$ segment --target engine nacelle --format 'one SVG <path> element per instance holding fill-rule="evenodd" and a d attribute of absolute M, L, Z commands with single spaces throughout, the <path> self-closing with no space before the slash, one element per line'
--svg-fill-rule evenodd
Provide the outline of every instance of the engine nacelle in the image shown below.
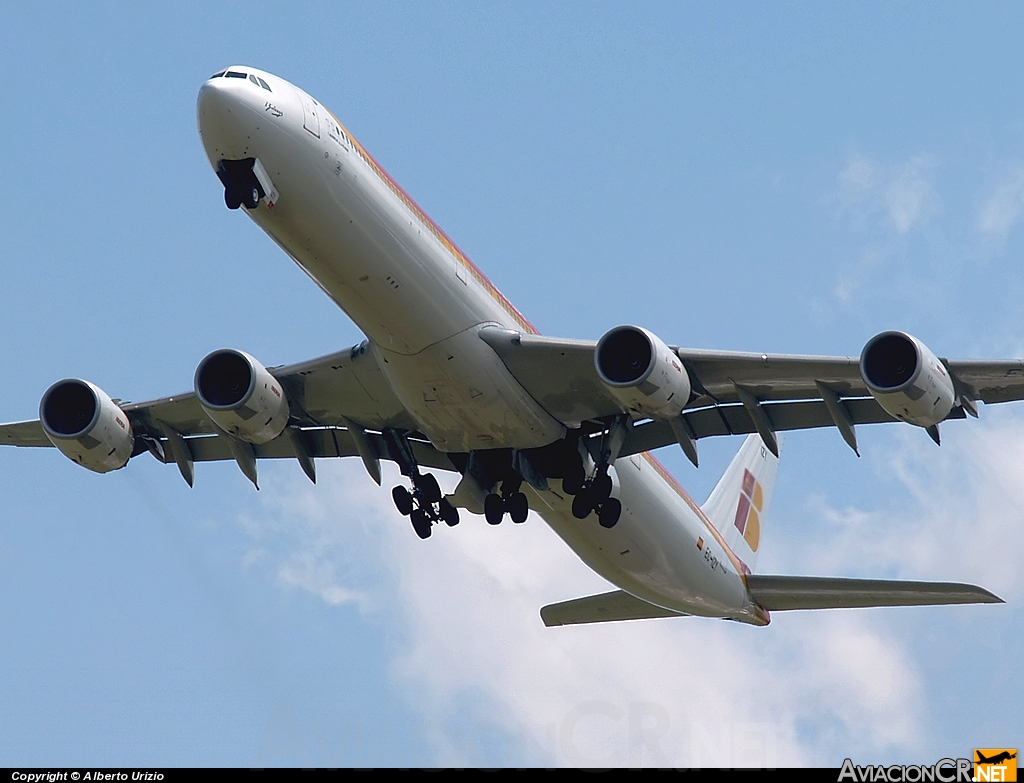
<path fill-rule="evenodd" d="M 864 347 L 860 360 L 860 372 L 869 391 L 882 408 L 897 419 L 923 427 L 929 427 L 943 421 L 952 410 L 956 397 L 952 381 L 946 369 L 932 351 L 912 335 L 891 330 L 875 336 Z"/>
<path fill-rule="evenodd" d="M 633 326 L 621 326 L 607 332 L 598 342 L 595 352 L 595 365 L 598 375 L 617 399 L 636 415 L 664 419 L 679 415 L 688 402 L 691 388 L 689 377 L 678 356 L 662 341 L 648 330 Z"/>
<path fill-rule="evenodd" d="M 286 428 L 290 414 L 290 407 L 280 383 L 267 369 L 251 356 L 241 351 L 226 349 L 213 352 L 203 359 L 195 372 L 194 387 L 200 403 L 212 420 L 224 431 L 251 444 L 263 444 L 276 438 Z"/>
<path fill-rule="evenodd" d="M 43 395 L 40 405 L 40 419 L 44 432 L 53 445 L 66 456 L 91 471 L 104 473 L 124 467 L 133 453 L 134 437 L 128 416 L 116 405 L 106 393 L 91 383 L 76 379 L 66 379 L 53 384 Z"/>

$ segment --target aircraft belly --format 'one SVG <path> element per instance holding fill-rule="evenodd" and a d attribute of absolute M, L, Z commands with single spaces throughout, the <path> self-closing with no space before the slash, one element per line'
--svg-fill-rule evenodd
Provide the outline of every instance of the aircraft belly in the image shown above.
<path fill-rule="evenodd" d="M 528 448 L 542 446 L 563 437 L 564 427 L 541 408 L 516 381 L 490 347 L 477 338 L 474 327 L 485 322 L 513 327 L 505 310 L 476 283 L 457 273 L 455 260 L 439 242 L 410 219 L 411 215 L 352 153 L 270 127 L 258 136 L 244 152 L 259 157 L 281 196 L 272 211 L 262 204 L 249 215 L 336 302 L 370 339 L 385 377 L 420 429 L 440 450 L 459 451 L 492 448 Z"/>
<path fill-rule="evenodd" d="M 484 322 L 521 329 L 520 321 L 500 301 L 490 286 L 472 276 L 352 149 L 272 122 L 253 111 L 256 122 L 237 157 L 258 157 L 280 195 L 272 210 L 263 203 L 249 214 L 368 336 L 382 372 L 406 411 L 439 450 L 460 452 L 493 448 L 533 448 L 561 439 L 566 429 L 531 398 L 490 348 L 475 333 Z M 709 534 L 701 549 L 696 544 L 703 522 L 661 478 L 628 459 L 618 463 L 623 514 L 613 530 L 602 529 L 593 517 L 580 522 L 571 515 L 571 499 L 554 490 L 534 494 L 535 506 L 550 525 L 590 567 L 632 595 L 664 607 L 698 615 L 740 617 L 750 612 L 745 586 L 723 553 L 711 554 L 718 542 Z"/>
<path fill-rule="evenodd" d="M 457 277 L 454 260 L 431 235 L 425 234 L 407 211 L 353 153 L 315 139 L 269 131 L 253 145 L 253 151 L 268 170 L 281 197 L 272 211 L 262 206 L 249 214 L 376 344 L 394 352 L 412 354 L 484 320 L 503 320 L 504 313 L 495 303 Z"/>
<path fill-rule="evenodd" d="M 641 599 L 665 608 L 700 616 L 733 618 L 754 622 L 754 613 L 743 581 L 704 524 L 677 493 L 644 464 L 639 466 L 627 457 L 616 462 L 623 512 L 618 523 L 611 530 L 600 527 L 594 514 L 584 520 L 577 520 L 571 513 L 572 496 L 562 495 L 556 481 L 548 492 L 534 493 L 543 502 L 532 504 L 549 525 L 589 567 L 620 588 Z"/>
<path fill-rule="evenodd" d="M 435 344 L 412 356 L 390 351 L 378 345 L 374 346 L 380 368 L 406 409 L 418 422 L 421 430 L 439 450 L 464 452 L 492 448 L 531 448 L 546 445 L 563 437 L 566 428 L 538 405 L 512 376 L 500 358 L 477 335 L 475 326 Z"/>

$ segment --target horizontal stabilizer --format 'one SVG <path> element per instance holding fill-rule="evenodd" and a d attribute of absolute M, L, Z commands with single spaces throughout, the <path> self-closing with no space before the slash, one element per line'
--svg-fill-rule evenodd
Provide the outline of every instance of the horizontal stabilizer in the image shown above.
<path fill-rule="evenodd" d="M 686 616 L 681 613 L 665 609 L 646 602 L 620 590 L 607 593 L 580 598 L 549 605 L 542 608 L 540 614 L 545 626 L 550 627 L 557 626 L 628 620 Z"/>
<path fill-rule="evenodd" d="M 849 608 L 987 603 L 1003 603 L 1002 599 L 978 586 L 954 583 L 796 576 L 748 575 L 747 584 L 751 596 L 765 609 L 771 611 L 810 609 Z"/>

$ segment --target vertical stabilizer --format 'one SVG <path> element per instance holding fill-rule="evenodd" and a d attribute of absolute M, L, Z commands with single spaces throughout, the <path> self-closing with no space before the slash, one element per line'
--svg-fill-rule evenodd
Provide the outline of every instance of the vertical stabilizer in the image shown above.
<path fill-rule="evenodd" d="M 701 508 L 721 534 L 734 553 L 750 570 L 754 571 L 763 531 L 762 524 L 771 494 L 779 459 L 766 448 L 759 435 L 751 434 L 747 438 L 707 500 Z"/>

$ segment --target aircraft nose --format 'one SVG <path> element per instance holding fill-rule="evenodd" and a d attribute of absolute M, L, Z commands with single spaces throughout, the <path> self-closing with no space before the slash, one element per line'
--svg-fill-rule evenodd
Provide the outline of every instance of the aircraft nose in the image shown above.
<path fill-rule="evenodd" d="M 242 157 L 240 148 L 253 124 L 252 111 L 259 112 L 258 98 L 263 96 L 254 95 L 254 91 L 242 72 L 239 76 L 226 76 L 237 72 L 229 70 L 226 74 L 213 77 L 206 81 L 200 89 L 197 100 L 197 118 L 200 135 L 209 158 L 215 166 L 220 159 Z"/>

